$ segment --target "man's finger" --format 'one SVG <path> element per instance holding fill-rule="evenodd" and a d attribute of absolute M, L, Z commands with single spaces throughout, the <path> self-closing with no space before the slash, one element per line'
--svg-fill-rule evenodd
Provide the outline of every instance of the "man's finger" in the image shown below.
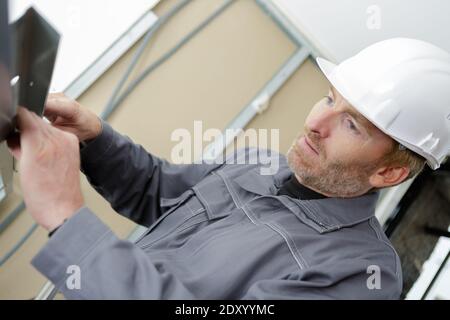
<path fill-rule="evenodd" d="M 51 122 L 53 118 L 54 120 L 58 116 L 65 118 L 69 118 L 73 117 L 73 108 L 72 104 L 67 101 L 64 100 L 59 96 L 55 97 L 49 97 L 49 98 L 46 103 L 44 110 L 44 116 L 48 118 Z"/>
<path fill-rule="evenodd" d="M 53 133 L 54 128 L 48 123 L 43 119 L 37 115 L 33 112 L 31 112 L 32 117 L 34 118 L 37 129 L 41 133 L 45 136 L 47 137 Z"/>
<path fill-rule="evenodd" d="M 22 107 L 19 107 L 17 111 L 17 125 L 19 129 L 22 134 L 24 133 L 36 131 L 37 129 L 36 119 L 32 114 L 31 112 L 26 109 Z"/>
<path fill-rule="evenodd" d="M 57 120 L 58 116 L 54 114 L 45 114 L 45 110 L 44 112 L 44 115 L 49 121 L 51 123 L 55 122 Z"/>
<path fill-rule="evenodd" d="M 44 120 L 34 113 L 34 112 L 26 110 L 25 108 L 19 107 L 18 112 L 18 127 L 20 132 L 21 138 L 21 146 L 28 145 L 28 143 L 35 144 L 41 139 L 50 137 L 52 134 L 51 129 L 51 125 L 47 124 Z"/>
<path fill-rule="evenodd" d="M 37 147 L 42 146 L 43 141 L 50 139 L 54 134 L 51 125 L 47 123 L 41 118 L 33 112 L 29 111 L 22 107 L 19 107 L 17 112 L 18 118 L 18 126 L 20 133 L 20 148 L 17 148 L 18 144 L 11 140 L 11 146 L 10 150 L 16 158 L 20 158 L 21 150 L 31 150 Z"/>

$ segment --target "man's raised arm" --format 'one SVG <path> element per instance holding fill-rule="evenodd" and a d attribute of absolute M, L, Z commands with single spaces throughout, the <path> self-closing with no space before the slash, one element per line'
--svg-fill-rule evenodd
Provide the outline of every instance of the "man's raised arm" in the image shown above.
<path fill-rule="evenodd" d="M 178 165 L 172 164 L 147 152 L 143 147 L 132 142 L 129 138 L 118 133 L 108 124 L 97 117 L 94 113 L 62 94 L 53 94 L 49 96 L 44 114 L 52 123 L 54 127 L 75 134 L 82 145 L 81 150 L 81 169 L 91 184 L 111 205 L 117 212 L 141 225 L 149 226 L 162 214 L 159 202 L 160 197 L 167 198 L 177 197 L 220 165 L 195 164 L 189 165 Z"/>

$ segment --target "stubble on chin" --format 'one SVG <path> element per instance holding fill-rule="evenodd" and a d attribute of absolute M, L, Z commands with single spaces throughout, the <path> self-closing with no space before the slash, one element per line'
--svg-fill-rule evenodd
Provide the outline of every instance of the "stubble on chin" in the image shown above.
<path fill-rule="evenodd" d="M 312 165 L 314 165 L 303 156 L 301 154 L 298 150 L 295 144 L 297 142 L 294 142 L 291 146 L 287 153 L 287 161 L 290 168 L 297 176 L 301 178 L 303 176 L 308 173 L 311 174 L 313 173 L 313 169 Z M 315 165 L 318 165 L 317 160 L 316 161 Z"/>
<path fill-rule="evenodd" d="M 365 164 L 359 163 L 345 164 L 338 161 L 329 164 L 325 167 L 321 167 L 318 159 L 311 159 L 297 151 L 296 145 L 292 145 L 287 154 L 287 158 L 288 164 L 291 170 L 296 176 L 300 183 L 321 193 L 330 196 L 349 197 L 359 195 L 368 190 L 368 180 L 367 173 L 372 171 L 376 167 L 372 164 Z"/>

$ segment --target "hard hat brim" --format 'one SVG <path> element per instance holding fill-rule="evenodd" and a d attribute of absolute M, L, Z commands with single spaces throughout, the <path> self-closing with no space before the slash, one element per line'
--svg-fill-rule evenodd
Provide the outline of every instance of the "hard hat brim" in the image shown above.
<path fill-rule="evenodd" d="M 319 67 L 324 74 L 327 78 L 333 73 L 337 66 L 337 65 L 323 58 L 317 56 L 316 61 Z"/>

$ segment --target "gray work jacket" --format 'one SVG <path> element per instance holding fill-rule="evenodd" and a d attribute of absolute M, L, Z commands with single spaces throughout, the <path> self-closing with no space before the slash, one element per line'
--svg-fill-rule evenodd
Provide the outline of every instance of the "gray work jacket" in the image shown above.
<path fill-rule="evenodd" d="M 373 214 L 378 192 L 354 198 L 330 198 L 314 200 L 299 200 L 284 195 L 278 196 L 277 191 L 291 174 L 284 156 L 279 155 L 279 170 L 273 175 L 261 175 L 260 162 L 252 162 L 259 149 L 246 149 L 237 153 L 237 157 L 248 157 L 248 164 L 202 164 L 176 165 L 156 157 L 103 123 L 103 133 L 81 151 L 82 169 L 95 189 L 122 215 L 149 229 L 136 243 L 120 239 L 85 206 L 59 228 L 32 261 L 33 266 L 54 283 L 68 299 L 89 299 L 93 298 L 132 299 L 398 299 L 402 286 L 401 268 L 398 256 Z"/>

